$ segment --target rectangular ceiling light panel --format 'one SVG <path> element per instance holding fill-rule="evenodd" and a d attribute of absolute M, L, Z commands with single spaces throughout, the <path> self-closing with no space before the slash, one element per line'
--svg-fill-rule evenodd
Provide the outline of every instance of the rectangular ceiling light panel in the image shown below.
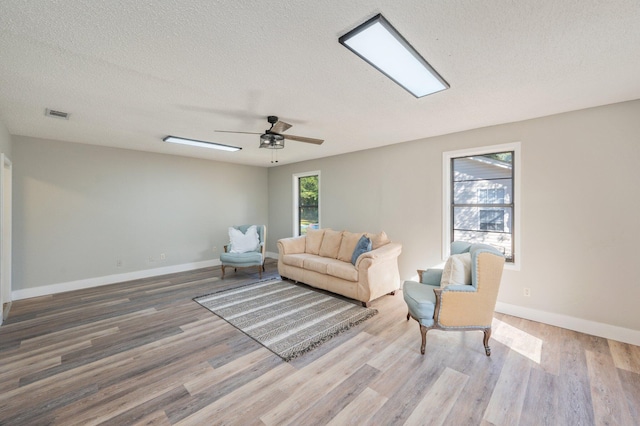
<path fill-rule="evenodd" d="M 172 136 L 168 136 L 163 139 L 163 141 L 168 142 L 175 143 L 192 146 L 209 148 L 221 150 L 226 151 L 237 151 L 243 148 L 232 146 L 204 141 L 190 139 Z"/>
<path fill-rule="evenodd" d="M 400 85 L 415 96 L 420 97 L 444 90 L 450 87 L 447 83 L 427 62 L 396 30 L 383 16 L 379 14 L 339 38 L 339 42 Z"/>

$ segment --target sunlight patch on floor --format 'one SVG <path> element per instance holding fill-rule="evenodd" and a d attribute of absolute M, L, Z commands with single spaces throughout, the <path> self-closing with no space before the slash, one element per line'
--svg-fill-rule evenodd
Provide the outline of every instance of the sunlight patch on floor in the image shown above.
<path fill-rule="evenodd" d="M 495 318 L 494 317 L 492 327 L 492 338 L 508 347 L 514 351 L 522 355 L 539 364 L 541 363 L 542 344 L 542 340 L 528 333 Z"/>

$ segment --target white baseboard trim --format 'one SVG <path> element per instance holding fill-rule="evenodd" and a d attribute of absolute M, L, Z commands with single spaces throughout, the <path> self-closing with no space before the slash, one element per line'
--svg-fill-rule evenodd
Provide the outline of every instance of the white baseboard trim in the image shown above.
<path fill-rule="evenodd" d="M 203 261 L 183 264 L 117 274 L 54 284 L 31 288 L 12 291 L 12 301 L 54 294 L 64 292 L 89 288 L 122 282 L 168 274 L 193 270 L 207 267 L 218 266 L 221 264 L 219 259 L 214 259 Z"/>
<path fill-rule="evenodd" d="M 278 253 L 276 252 L 272 252 L 266 251 L 265 253 L 265 257 L 275 259 L 277 260 L 278 258 Z"/>
<path fill-rule="evenodd" d="M 497 302 L 495 310 L 501 313 L 560 327 L 596 336 L 640 346 L 640 330 L 635 330 L 593 321 L 561 314 L 553 313 L 500 302 Z"/>

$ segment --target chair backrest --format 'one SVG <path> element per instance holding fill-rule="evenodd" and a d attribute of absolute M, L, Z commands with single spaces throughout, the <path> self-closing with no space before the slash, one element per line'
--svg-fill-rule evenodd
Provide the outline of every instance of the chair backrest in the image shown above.
<path fill-rule="evenodd" d="M 256 228 L 261 246 L 264 247 L 266 239 L 266 225 L 256 225 Z M 233 227 L 239 230 L 244 234 L 247 230 L 253 224 L 246 224 L 244 225 L 234 225 Z M 257 251 L 261 251 L 263 250 L 259 247 Z"/>
<path fill-rule="evenodd" d="M 472 244 L 467 242 L 461 241 L 453 241 L 450 246 L 450 250 L 452 255 L 455 254 L 462 254 L 468 252 L 469 252 L 470 248 Z"/>
<path fill-rule="evenodd" d="M 504 256 L 501 251 L 494 247 L 486 244 L 476 243 L 472 243 L 461 241 L 455 241 L 451 243 L 451 254 L 460 254 L 469 252 L 471 255 L 471 270 L 472 284 L 477 290 L 478 286 L 477 274 L 478 276 L 478 256 L 482 253 L 489 253 L 498 256 L 503 259 L 504 264 Z"/>
<path fill-rule="evenodd" d="M 504 264 L 504 256 L 499 250 L 492 246 L 484 244 L 472 244 L 469 250 L 471 254 L 471 262 L 472 268 L 471 272 L 472 278 L 472 283 L 477 289 L 478 284 L 479 256 L 483 253 L 488 253 L 503 260 L 501 262 L 497 261 L 496 265 L 499 265 L 500 273 Z M 498 277 L 498 285 L 500 280 Z"/>

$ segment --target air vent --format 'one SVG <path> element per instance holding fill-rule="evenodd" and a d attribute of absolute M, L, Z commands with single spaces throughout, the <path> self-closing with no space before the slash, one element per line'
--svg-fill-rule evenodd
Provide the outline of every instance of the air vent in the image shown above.
<path fill-rule="evenodd" d="M 65 112 L 49 109 L 47 108 L 45 111 L 45 115 L 50 117 L 68 120 L 70 116 L 70 114 Z"/>

